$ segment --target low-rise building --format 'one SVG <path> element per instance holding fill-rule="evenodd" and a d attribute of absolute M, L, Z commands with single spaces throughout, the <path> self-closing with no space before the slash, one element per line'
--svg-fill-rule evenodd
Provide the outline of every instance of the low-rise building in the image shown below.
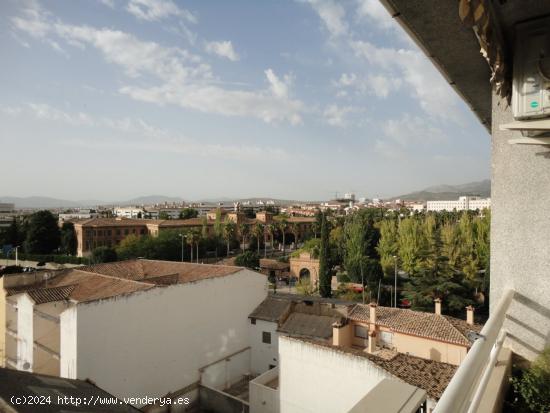
<path fill-rule="evenodd" d="M 173 392 L 196 399 L 202 369 L 212 363 L 243 351 L 250 346 L 247 317 L 266 296 L 266 276 L 245 268 L 148 260 L 131 260 L 54 272 L 32 284 L 10 276 L 10 285 L 4 284 L 7 296 L 3 305 L 5 309 L 6 341 L 5 359 L 8 366 L 19 370 L 76 379 L 91 379 L 99 386 L 118 397 L 148 396 L 157 397 Z"/>

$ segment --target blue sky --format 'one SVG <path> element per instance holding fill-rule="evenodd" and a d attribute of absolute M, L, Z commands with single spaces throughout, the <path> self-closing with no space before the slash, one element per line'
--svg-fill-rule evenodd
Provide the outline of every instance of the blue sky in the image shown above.
<path fill-rule="evenodd" d="M 0 2 L 0 51 L 2 58 L 0 82 L 0 137 L 2 168 L 0 195 L 23 196 L 40 195 L 72 199 L 120 200 L 147 194 L 176 195 L 189 199 L 260 196 L 297 199 L 328 199 L 335 193 L 351 191 L 366 197 L 395 195 L 437 184 L 455 184 L 488 178 L 490 163 L 490 136 L 442 77 L 376 0 L 227 1 L 111 0 L 67 1 L 6 1 Z"/>

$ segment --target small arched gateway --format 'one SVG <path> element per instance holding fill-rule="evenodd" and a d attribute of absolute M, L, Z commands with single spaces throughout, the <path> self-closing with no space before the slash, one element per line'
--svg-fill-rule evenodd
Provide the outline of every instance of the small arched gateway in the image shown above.
<path fill-rule="evenodd" d="M 319 264 L 319 260 L 311 257 L 310 253 L 306 252 L 302 252 L 298 257 L 291 257 L 289 260 L 290 268 L 290 272 L 291 276 L 300 279 L 309 279 L 313 285 L 318 285 Z"/>

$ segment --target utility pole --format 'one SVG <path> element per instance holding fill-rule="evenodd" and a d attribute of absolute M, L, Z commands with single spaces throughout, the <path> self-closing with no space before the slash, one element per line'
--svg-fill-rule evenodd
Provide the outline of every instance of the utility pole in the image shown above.
<path fill-rule="evenodd" d="M 395 293 L 394 300 L 394 304 L 396 309 L 397 307 L 397 256 L 395 255 L 393 256 L 394 260 L 394 286 L 395 284 L 394 291 L 394 295 Z"/>

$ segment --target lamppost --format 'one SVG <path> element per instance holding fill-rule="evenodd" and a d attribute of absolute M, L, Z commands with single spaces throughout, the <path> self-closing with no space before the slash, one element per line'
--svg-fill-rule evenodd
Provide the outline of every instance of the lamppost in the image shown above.
<path fill-rule="evenodd" d="M 363 265 L 363 261 L 361 256 L 360 258 L 360 268 L 362 284 L 362 304 L 365 304 L 365 285 L 364 278 Z"/>
<path fill-rule="evenodd" d="M 397 256 L 395 255 L 393 256 L 394 260 L 394 301 L 394 305 L 396 309 L 397 307 Z"/>

